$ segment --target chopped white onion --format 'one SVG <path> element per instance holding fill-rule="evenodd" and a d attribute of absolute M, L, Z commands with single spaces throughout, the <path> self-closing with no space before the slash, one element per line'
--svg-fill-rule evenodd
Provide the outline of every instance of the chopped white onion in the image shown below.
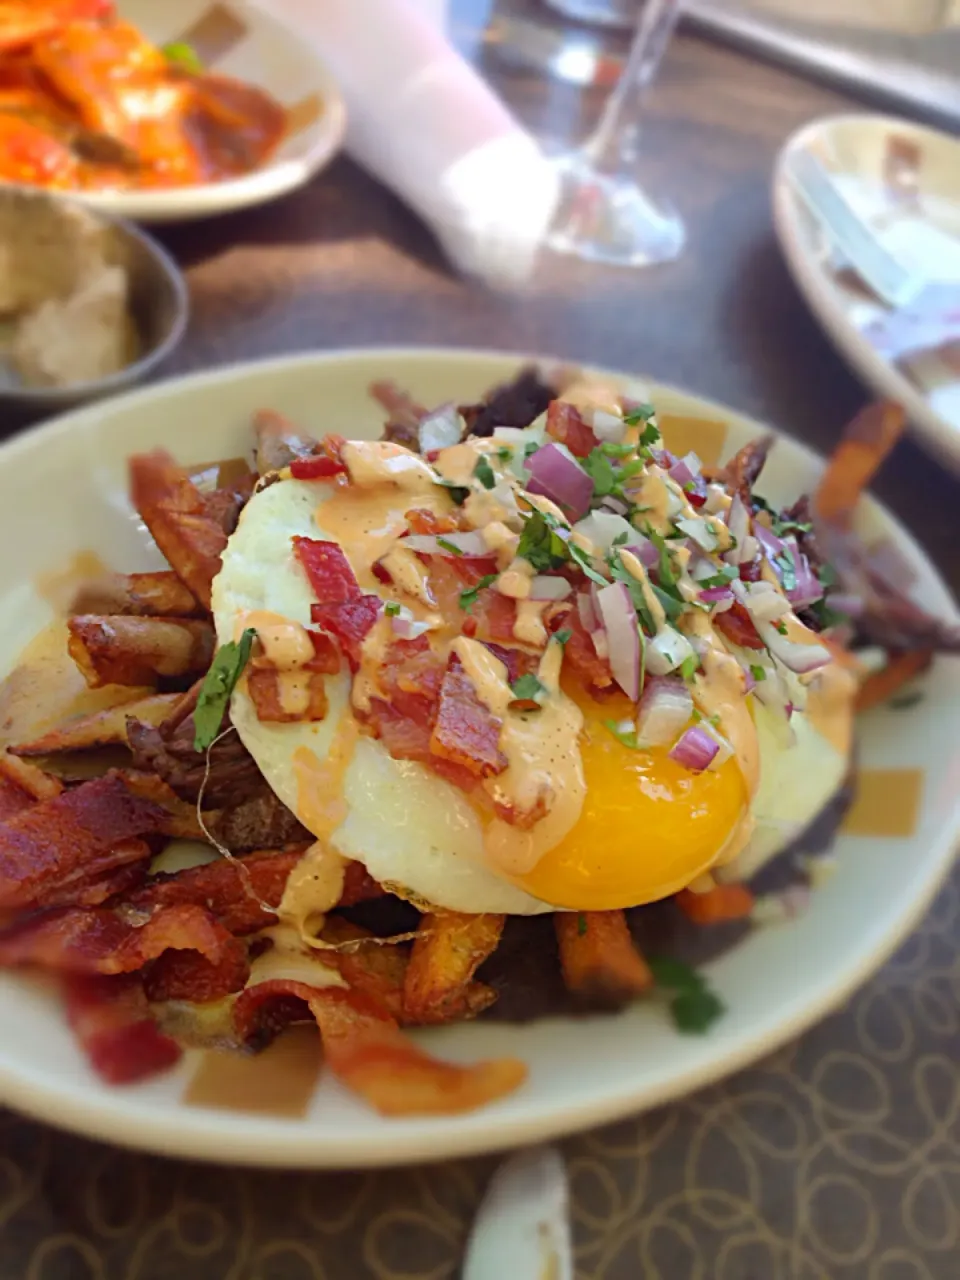
<path fill-rule="evenodd" d="M 536 601 L 558 601 L 567 598 L 573 591 L 572 585 L 564 578 L 555 576 L 537 575 L 531 580 L 529 598 Z"/>
<path fill-rule="evenodd" d="M 750 533 L 750 522 L 749 513 L 739 494 L 735 494 L 730 507 L 726 514 L 726 522 L 730 533 L 736 544 L 729 556 L 731 563 L 743 563 L 745 559 L 743 552 L 745 542 Z"/>
<path fill-rule="evenodd" d="M 662 676 L 667 675 L 678 667 L 695 652 L 687 638 L 670 626 L 665 626 L 654 639 L 646 641 L 646 667 L 653 675 Z"/>
<path fill-rule="evenodd" d="M 607 636 L 611 669 L 616 682 L 631 701 L 637 701 L 640 693 L 640 672 L 641 640 L 635 610 L 627 587 L 622 582 L 615 582 L 599 590 L 596 596 L 596 604 Z"/>
<path fill-rule="evenodd" d="M 665 746 L 674 743 L 689 721 L 693 710 L 692 695 L 682 680 L 671 678 L 655 678 L 646 680 L 638 710 L 636 729 L 638 746 L 644 747 Z"/>
<path fill-rule="evenodd" d="M 786 635 L 782 635 L 771 623 L 757 621 L 756 625 L 759 635 L 770 651 L 788 670 L 798 674 L 804 674 L 815 671 L 831 663 L 832 656 L 829 650 L 819 643 L 803 644 L 792 641 Z"/>
<path fill-rule="evenodd" d="M 711 553 L 717 551 L 718 541 L 709 521 L 701 517 L 690 518 L 682 517 L 676 520 L 677 527 L 691 539 L 704 552 Z"/>
<path fill-rule="evenodd" d="M 592 429 L 594 434 L 600 442 L 613 443 L 621 443 L 626 431 L 626 425 L 621 417 L 596 409 L 592 416 Z"/>
<path fill-rule="evenodd" d="M 490 554 L 483 536 L 478 530 L 466 532 L 454 532 L 437 536 L 431 535 L 410 535 L 402 540 L 399 545 L 405 548 L 427 555 L 456 555 L 458 551 L 463 556 L 473 558 L 486 558 Z M 451 553 L 448 547 L 454 547 L 458 550 Z M 443 543 L 450 544 L 446 548 Z"/>
<path fill-rule="evenodd" d="M 597 631 L 600 625 L 593 602 L 592 596 L 589 591 L 581 591 L 577 597 L 577 609 L 580 620 L 585 629 L 590 633 Z"/>
<path fill-rule="evenodd" d="M 598 553 L 605 556 L 611 549 L 616 539 L 625 537 L 630 540 L 636 540 L 638 534 L 624 517 L 613 512 L 602 510 L 595 510 L 574 525 L 573 531 L 586 537 L 597 549 Z"/>
<path fill-rule="evenodd" d="M 735 580 L 730 584 L 734 594 L 745 607 L 756 624 L 774 622 L 791 611 L 790 603 L 772 584 L 765 581 L 754 583 L 747 583 L 740 580 Z"/>
<path fill-rule="evenodd" d="M 465 422 L 453 404 L 448 404 L 440 407 L 425 416 L 419 424 L 418 432 L 421 454 L 427 454 L 459 443 L 465 430 Z"/>
<path fill-rule="evenodd" d="M 591 639 L 597 656 L 602 659 L 608 659 L 610 654 L 608 638 L 604 630 L 598 629 L 591 632 Z"/>

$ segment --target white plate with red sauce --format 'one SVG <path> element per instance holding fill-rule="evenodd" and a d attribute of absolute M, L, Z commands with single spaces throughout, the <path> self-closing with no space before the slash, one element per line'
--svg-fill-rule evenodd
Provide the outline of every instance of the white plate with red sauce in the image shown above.
<path fill-rule="evenodd" d="M 55 991 L 19 974 L 0 973 L 0 1101 L 55 1124 L 116 1143 L 195 1158 L 290 1167 L 371 1166 L 449 1157 L 518 1145 L 595 1125 L 668 1101 L 740 1068 L 800 1032 L 835 1007 L 885 959 L 922 914 L 952 861 L 960 826 L 960 660 L 940 658 L 925 679 L 924 696 L 910 707 L 873 711 L 861 734 L 860 766 L 868 799 L 854 824 L 836 840 L 837 872 L 813 894 L 807 913 L 786 924 L 759 929 L 708 967 L 709 980 L 729 1009 L 706 1036 L 682 1036 L 656 1004 L 637 1005 L 623 1014 L 513 1026 L 484 1022 L 415 1033 L 417 1040 L 455 1062 L 514 1055 L 529 1064 L 529 1080 L 517 1093 L 479 1111 L 451 1117 L 381 1119 L 317 1068 L 316 1054 L 294 1036 L 255 1088 L 248 1077 L 236 1080 L 233 1107 L 188 1104 L 184 1096 L 198 1069 L 198 1054 L 189 1051 L 175 1070 L 139 1085 L 112 1088 L 96 1078 L 74 1042 Z M 285 358 L 177 380 L 71 415 L 9 442 L 0 449 L 0 538 L 18 551 L 0 566 L 4 624 L 0 654 L 4 674 L 52 617 L 50 581 L 93 555 L 120 571 L 156 567 L 159 561 L 127 499 L 125 461 L 130 453 L 162 444 L 186 464 L 248 453 L 250 415 L 260 407 L 276 408 L 320 435 L 328 428 L 359 438 L 379 436 L 384 413 L 366 394 L 372 380 L 394 379 L 423 403 L 468 402 L 516 373 L 522 361 L 514 355 L 466 351 L 376 349 Z M 707 464 L 722 460 L 765 428 L 696 396 L 610 374 L 626 394 L 651 396 L 661 412 L 687 419 L 665 430 L 666 442 L 681 452 L 697 448 Z M 872 500 L 862 503 L 858 520 L 870 538 L 893 535 L 916 574 L 915 598 L 934 613 L 958 617 L 948 592 L 912 538 Z M 824 464 L 808 450 L 783 437 L 767 465 L 760 490 L 773 504 L 784 505 L 812 486 Z M 881 798 L 896 793 L 900 802 L 883 819 Z"/>

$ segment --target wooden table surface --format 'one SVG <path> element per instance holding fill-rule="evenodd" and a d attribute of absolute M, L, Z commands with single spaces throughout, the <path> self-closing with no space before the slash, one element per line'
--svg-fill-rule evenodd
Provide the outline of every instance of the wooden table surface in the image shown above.
<path fill-rule="evenodd" d="M 523 298 L 495 297 L 450 275 L 426 229 L 345 158 L 291 198 L 257 211 L 166 232 L 164 238 L 187 268 L 195 306 L 191 331 L 170 373 L 290 351 L 377 344 L 475 345 L 545 353 L 646 373 L 717 398 L 825 449 L 865 396 L 804 308 L 775 243 L 767 194 L 773 159 L 787 134 L 813 117 L 853 105 L 836 93 L 687 36 L 676 40 L 653 100 L 645 147 L 650 178 L 680 208 L 690 230 L 687 251 L 675 265 L 647 272 L 611 272 L 563 264 Z M 763 1064 L 687 1102 L 568 1143 L 580 1280 L 957 1280 L 960 1233 L 960 1017 L 960 880 L 953 880 L 917 937 L 846 1009 Z M 358 1280 L 452 1280 L 490 1160 L 372 1175 L 283 1175 L 221 1171 L 118 1152 L 10 1117 L 0 1130 L 0 1276 L 40 1280 L 215 1280 Z M 885 469 L 878 490 L 928 548 L 956 591 L 960 588 L 960 486 L 907 440 Z M 535 75 L 512 75 L 497 82 L 523 117 L 542 131 L 575 116 L 568 91 L 548 87 Z"/>

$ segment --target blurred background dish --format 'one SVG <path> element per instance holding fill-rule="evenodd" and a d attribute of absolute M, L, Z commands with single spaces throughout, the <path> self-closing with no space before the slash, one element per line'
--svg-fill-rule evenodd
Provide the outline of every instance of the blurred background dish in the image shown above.
<path fill-rule="evenodd" d="M 184 335 L 189 309 L 187 286 L 176 264 L 158 244 L 132 224 L 90 209 L 74 200 L 32 188 L 0 187 L 0 406 L 6 426 L 21 425 L 124 389 L 142 380 L 168 356 Z"/>
<path fill-rule="evenodd" d="M 776 230 L 788 264 L 805 299 L 835 345 L 874 393 L 902 402 L 921 439 L 947 464 L 960 471 L 960 142 L 944 133 L 891 117 L 852 115 L 824 118 L 805 127 L 788 140 L 780 154 L 773 179 L 773 205 Z M 813 154 L 833 184 L 836 195 L 865 228 L 865 240 L 878 242 L 914 279 L 912 294 L 897 309 L 888 306 L 870 289 L 825 228 L 823 220 L 798 191 L 795 168 L 802 159 Z"/>
<path fill-rule="evenodd" d="M 57 5 L 51 0 L 10 0 L 0 32 L 0 175 L 9 180 L 71 191 L 92 206 L 145 221 L 160 222 L 207 216 L 272 199 L 308 181 L 340 146 L 345 123 L 343 101 L 313 49 L 270 15 L 240 2 L 208 4 L 203 0 L 172 0 L 159 6 L 146 0 L 75 0 Z"/>

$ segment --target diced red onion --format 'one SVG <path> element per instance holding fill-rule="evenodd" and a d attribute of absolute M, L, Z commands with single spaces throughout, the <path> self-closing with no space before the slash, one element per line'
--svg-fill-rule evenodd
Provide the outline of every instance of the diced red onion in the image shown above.
<path fill-rule="evenodd" d="M 529 492 L 547 497 L 568 514 L 571 519 L 578 520 L 588 512 L 593 493 L 593 481 L 565 447 L 552 441 L 536 451 L 527 462 L 531 477 L 526 486 Z"/>
<path fill-rule="evenodd" d="M 566 598 L 572 593 L 573 587 L 566 579 L 557 576 L 537 575 L 531 580 L 529 598 L 536 601 L 558 601 Z"/>
<path fill-rule="evenodd" d="M 699 597 L 701 601 L 715 607 L 714 612 L 723 612 L 732 607 L 735 599 L 732 589 L 728 586 L 718 586 L 700 590 Z"/>
<path fill-rule="evenodd" d="M 662 676 L 667 675 L 681 665 L 684 660 L 693 655 L 694 651 L 686 637 L 671 627 L 665 626 L 654 639 L 647 641 L 646 648 L 646 667 L 653 675 Z"/>
<path fill-rule="evenodd" d="M 580 620 L 585 629 L 591 633 L 597 630 L 600 625 L 590 591 L 581 591 L 577 597 L 577 607 Z"/>
<path fill-rule="evenodd" d="M 676 522 L 677 527 L 689 537 L 704 552 L 711 553 L 717 550 L 718 541 L 709 521 L 701 517 L 689 518 L 680 517 Z"/>
<path fill-rule="evenodd" d="M 629 592 L 623 583 L 615 582 L 599 590 L 596 597 L 596 603 L 608 639 L 610 664 L 614 679 L 631 701 L 637 701 L 640 693 L 640 665 L 641 643 L 636 614 Z"/>
<path fill-rule="evenodd" d="M 742 563 L 741 554 L 744 542 L 750 531 L 750 525 L 749 514 L 739 494 L 735 494 L 725 517 L 729 532 L 737 544 L 733 551 L 733 563 Z"/>
<path fill-rule="evenodd" d="M 445 543 L 457 548 L 460 554 L 466 558 L 489 557 L 491 553 L 481 533 L 477 531 L 453 532 L 437 536 L 431 535 L 410 535 L 401 540 L 400 546 L 427 555 L 457 555 L 441 544 Z"/>
<path fill-rule="evenodd" d="M 785 593 L 795 609 L 804 608 L 821 599 L 824 593 L 822 585 L 812 570 L 808 558 L 799 549 L 795 541 L 791 540 L 791 548 L 795 569 L 796 585 Z"/>
<path fill-rule="evenodd" d="M 622 417 L 598 409 L 594 409 L 591 426 L 594 434 L 600 442 L 619 443 L 623 441 L 627 429 Z"/>
<path fill-rule="evenodd" d="M 687 729 L 669 753 L 670 758 L 692 772 L 700 773 L 708 768 L 720 751 L 719 743 L 700 726 L 693 726 Z"/>
<path fill-rule="evenodd" d="M 691 452 L 674 464 L 669 470 L 670 477 L 683 488 L 689 484 L 692 484 L 701 473 L 701 466 L 700 461 L 696 454 Z"/>
<path fill-rule="evenodd" d="M 454 404 L 446 404 L 429 413 L 420 421 L 418 432 L 421 453 L 426 454 L 457 444 L 461 439 L 466 425 Z"/>
<path fill-rule="evenodd" d="M 675 742 L 689 721 L 693 711 L 693 701 L 691 693 L 683 681 L 675 678 L 654 678 L 646 680 L 638 710 L 636 729 L 638 745 L 642 747 L 666 746 Z"/>
<path fill-rule="evenodd" d="M 623 549 L 632 553 L 647 570 L 658 567 L 659 562 L 659 552 L 652 542 L 643 535 L 634 531 L 630 544 L 626 545 Z"/>
<path fill-rule="evenodd" d="M 810 644 L 800 644 L 783 635 L 770 623 L 756 621 L 757 630 L 767 647 L 779 661 L 791 671 L 797 674 L 803 674 L 815 671 L 829 664 L 833 660 L 830 652 L 826 647 L 818 643 Z"/>
<path fill-rule="evenodd" d="M 628 504 L 610 495 L 606 495 L 601 501 L 601 506 L 618 515 L 625 516 L 629 510 Z"/>
<path fill-rule="evenodd" d="M 574 532 L 581 534 L 593 544 L 601 554 L 606 555 L 611 549 L 616 539 L 631 538 L 638 536 L 632 526 L 622 516 L 611 511 L 595 510 L 574 525 Z"/>
<path fill-rule="evenodd" d="M 772 563 L 783 554 L 786 546 L 785 542 L 773 534 L 761 521 L 757 520 L 754 524 L 754 533 L 759 542 L 762 549 L 768 560 Z"/>

